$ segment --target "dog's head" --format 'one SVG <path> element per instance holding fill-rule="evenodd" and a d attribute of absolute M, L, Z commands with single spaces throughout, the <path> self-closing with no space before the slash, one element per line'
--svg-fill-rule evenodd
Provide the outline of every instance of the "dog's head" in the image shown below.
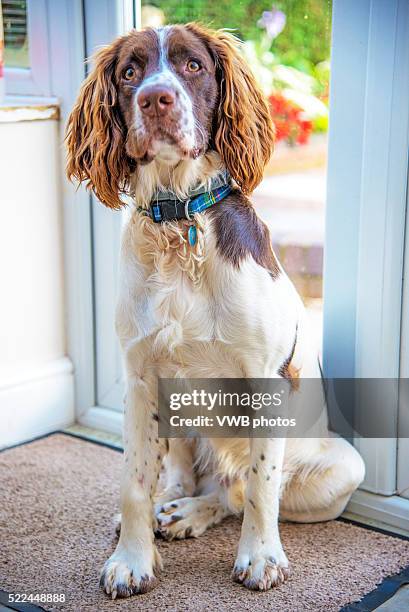
<path fill-rule="evenodd" d="M 235 181 L 245 193 L 251 192 L 261 180 L 264 167 L 273 151 L 274 131 L 267 103 L 246 63 L 240 54 L 235 37 L 223 31 L 212 31 L 197 24 L 187 24 L 132 32 L 99 51 L 95 57 L 95 66 L 83 85 L 67 126 L 68 163 L 67 168 L 68 177 L 87 182 L 103 203 L 112 208 L 119 208 L 122 204 L 118 194 L 127 190 L 129 180 L 138 165 L 150 163 L 154 158 L 173 165 L 182 159 L 196 159 L 210 150 L 216 150 Z"/>

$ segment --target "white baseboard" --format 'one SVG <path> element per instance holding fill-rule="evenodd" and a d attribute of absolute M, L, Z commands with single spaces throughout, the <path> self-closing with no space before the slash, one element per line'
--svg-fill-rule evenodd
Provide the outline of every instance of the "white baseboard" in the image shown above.
<path fill-rule="evenodd" d="M 89 409 L 77 419 L 80 424 L 95 429 L 97 429 L 111 433 L 117 434 L 122 436 L 123 430 L 123 415 L 121 412 L 112 410 L 112 409 L 95 406 Z"/>
<path fill-rule="evenodd" d="M 11 446 L 29 440 L 73 423 L 75 419 L 73 366 L 71 362 L 66 356 L 34 370 L 25 372 L 17 377 L 10 378 L 0 384 L 0 448 Z"/>
<path fill-rule="evenodd" d="M 346 509 L 346 515 L 351 512 L 356 518 L 362 517 L 362 522 L 367 522 L 368 519 L 382 523 L 393 531 L 393 528 L 397 528 L 409 534 L 409 500 L 398 496 L 384 496 L 359 490 L 357 490 L 352 496 L 350 501 Z"/>

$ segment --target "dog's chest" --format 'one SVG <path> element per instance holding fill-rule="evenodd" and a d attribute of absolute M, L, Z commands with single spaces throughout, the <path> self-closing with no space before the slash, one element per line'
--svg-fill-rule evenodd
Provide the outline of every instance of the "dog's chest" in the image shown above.
<path fill-rule="evenodd" d="M 218 252 L 211 226 L 204 227 L 202 248 L 192 251 L 185 239 L 187 227 L 161 229 L 140 221 L 125 230 L 122 246 L 121 285 L 117 314 L 117 330 L 124 348 L 132 345 L 132 352 L 139 344 L 145 359 L 149 352 L 153 360 L 180 370 L 181 364 L 201 364 L 197 372 L 189 371 L 190 376 L 202 377 L 220 375 L 217 371 L 221 366 L 226 377 L 240 375 L 243 354 L 255 359 L 269 372 L 275 370 L 289 352 L 294 341 L 295 318 L 294 303 L 285 278 L 273 281 L 268 273 L 250 258 L 238 268 L 229 265 Z"/>
<path fill-rule="evenodd" d="M 215 338 L 215 310 L 204 279 L 205 265 L 204 243 L 193 249 L 186 239 L 188 227 L 158 227 L 144 220 L 137 219 L 135 223 L 130 222 L 123 235 L 122 246 L 120 290 L 117 314 L 117 326 L 120 337 L 133 342 L 149 338 L 157 351 L 172 352 L 177 346 L 194 341 L 209 342 Z"/>

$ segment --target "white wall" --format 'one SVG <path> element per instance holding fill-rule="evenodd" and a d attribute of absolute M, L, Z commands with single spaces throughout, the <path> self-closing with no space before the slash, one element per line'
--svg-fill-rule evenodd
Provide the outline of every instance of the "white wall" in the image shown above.
<path fill-rule="evenodd" d="M 55 429 L 74 420 L 72 366 L 66 355 L 64 312 L 62 214 L 61 209 L 59 124 L 57 120 L 10 121 L 2 122 L 0 116 L 0 446 L 12 444 Z"/>

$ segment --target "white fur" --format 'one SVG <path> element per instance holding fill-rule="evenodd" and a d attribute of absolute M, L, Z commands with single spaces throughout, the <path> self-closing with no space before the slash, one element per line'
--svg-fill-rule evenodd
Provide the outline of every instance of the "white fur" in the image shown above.
<path fill-rule="evenodd" d="M 176 95 L 178 109 L 180 113 L 179 126 L 179 147 L 187 151 L 193 150 L 196 146 L 195 131 L 195 119 L 193 109 L 192 101 L 177 75 L 172 69 L 167 60 L 167 49 L 166 44 L 167 40 L 168 28 L 164 27 L 156 30 L 158 38 L 159 57 L 158 70 L 148 77 L 144 79 L 141 85 L 135 92 L 134 117 L 134 126 L 136 138 L 144 138 L 145 134 L 145 125 L 143 115 L 136 101 L 138 95 L 146 88 L 158 84 L 170 88 Z M 152 144 L 152 151 L 161 159 L 166 162 L 179 161 L 174 152 L 174 148 L 168 146 L 160 140 L 156 139 Z M 172 159 L 166 159 L 170 154 Z"/>

